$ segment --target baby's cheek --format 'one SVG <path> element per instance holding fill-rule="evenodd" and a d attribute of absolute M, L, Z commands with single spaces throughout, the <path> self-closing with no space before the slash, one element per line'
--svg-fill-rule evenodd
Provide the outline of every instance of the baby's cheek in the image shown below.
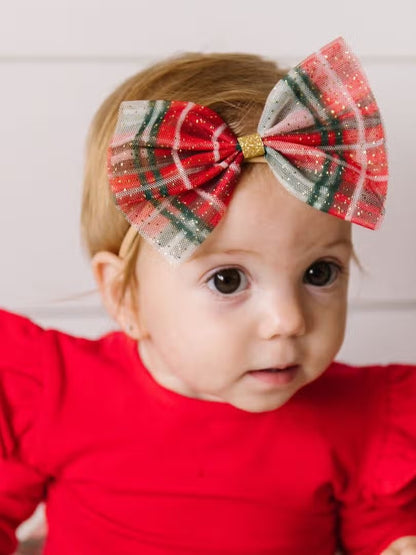
<path fill-rule="evenodd" d="M 416 555 L 416 536 L 407 536 L 399 539 L 393 542 L 387 549 L 383 551 L 380 555 Z"/>
<path fill-rule="evenodd" d="M 313 314 L 310 314 L 308 324 L 308 332 L 322 347 L 333 350 L 338 350 L 344 338 L 346 322 L 347 306 L 343 298 L 329 298 L 314 306 Z"/>
<path fill-rule="evenodd" d="M 345 331 L 345 318 L 343 314 L 338 315 L 334 314 L 331 318 L 326 320 L 316 331 L 316 333 L 312 333 L 307 337 L 308 343 L 309 354 L 312 360 L 315 371 L 318 375 L 324 371 L 335 358 L 341 347 L 344 339 Z"/>

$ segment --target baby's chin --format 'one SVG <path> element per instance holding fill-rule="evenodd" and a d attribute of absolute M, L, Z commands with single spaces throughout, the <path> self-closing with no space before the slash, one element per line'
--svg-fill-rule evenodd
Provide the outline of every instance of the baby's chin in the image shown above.
<path fill-rule="evenodd" d="M 259 398 L 250 396 L 243 398 L 227 400 L 227 402 L 236 408 L 237 408 L 246 412 L 255 413 L 271 412 L 278 409 L 287 403 L 292 398 L 296 391 L 289 392 L 279 395 L 279 398 L 274 397 L 263 397 Z"/>

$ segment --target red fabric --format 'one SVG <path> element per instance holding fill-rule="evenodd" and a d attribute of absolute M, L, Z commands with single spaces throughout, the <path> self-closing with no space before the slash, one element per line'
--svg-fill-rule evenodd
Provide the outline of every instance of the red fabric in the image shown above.
<path fill-rule="evenodd" d="M 186 398 L 157 385 L 140 362 L 135 344 L 121 333 L 113 333 L 93 342 L 54 331 L 45 331 L 21 317 L 0 311 L 0 555 L 14 552 L 14 527 L 31 513 L 39 500 L 46 499 L 49 530 L 45 553 L 49 555 L 139 554 L 144 555 L 178 554 L 299 555 L 306 553 L 333 555 L 338 535 L 348 554 L 375 555 L 396 538 L 416 533 L 416 366 L 397 366 L 356 368 L 334 363 L 322 377 L 299 392 L 286 405 L 275 411 L 257 414 L 247 413 L 229 405 Z"/>

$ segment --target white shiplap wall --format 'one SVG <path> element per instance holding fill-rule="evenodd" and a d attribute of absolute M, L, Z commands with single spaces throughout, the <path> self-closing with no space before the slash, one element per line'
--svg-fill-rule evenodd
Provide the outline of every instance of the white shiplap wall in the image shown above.
<path fill-rule="evenodd" d="M 412 1 L 398 0 L 392 3 L 350 0 L 342 9 L 332 1 L 299 2 L 293 3 L 265 0 L 260 4 L 213 0 L 207 3 L 181 0 L 177 2 L 160 1 L 157 5 L 142 1 L 67 0 L 8 3 L 2 0 L 0 22 L 1 118 L 0 155 L 2 174 L 0 214 L 1 269 L 0 280 L 0 306 L 25 313 L 46 326 L 58 327 L 76 334 L 95 337 L 113 326 L 100 307 L 97 295 L 77 298 L 70 302 L 55 302 L 58 298 L 75 296 L 94 287 L 86 257 L 81 253 L 78 226 L 84 140 L 91 117 L 102 100 L 122 80 L 154 60 L 179 51 L 250 51 L 272 57 L 286 65 L 295 63 L 339 35 L 343 35 L 362 60 L 383 113 L 388 134 L 391 168 L 391 189 L 384 228 L 376 233 L 356 229 L 356 242 L 359 258 L 368 272 L 364 275 L 353 272 L 348 333 L 340 358 L 357 363 L 384 361 L 416 361 L 416 258 L 414 249 L 416 189 L 414 181 L 416 110 L 414 101 L 416 86 L 416 40 Z"/>

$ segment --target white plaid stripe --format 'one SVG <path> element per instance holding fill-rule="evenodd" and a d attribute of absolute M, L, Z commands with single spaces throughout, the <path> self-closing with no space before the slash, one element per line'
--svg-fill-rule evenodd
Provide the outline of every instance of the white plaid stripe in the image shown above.
<path fill-rule="evenodd" d="M 320 50 L 316 54 L 327 74 L 336 84 L 337 88 L 344 90 L 344 97 L 349 100 L 349 105 L 356 117 L 359 139 L 358 144 L 362 145 L 366 143 L 365 138 L 365 129 L 362 116 L 355 103 L 348 89 L 339 77 L 331 68 L 326 58 Z M 367 159 L 365 151 L 361 149 L 358 149 L 360 164 L 359 178 L 354 190 L 345 218 L 346 220 L 350 220 L 353 216 L 364 186 L 367 169 Z"/>
<path fill-rule="evenodd" d="M 214 157 L 214 161 L 216 162 L 220 159 L 219 150 L 219 145 L 218 138 L 223 131 L 228 127 L 225 123 L 217 127 L 217 128 L 214 133 L 213 136 L 212 140 L 214 149 L 213 151 Z"/>
<path fill-rule="evenodd" d="M 183 181 L 183 182 L 187 189 L 192 189 L 193 187 L 188 177 L 177 152 L 180 142 L 180 134 L 183 123 L 188 113 L 195 105 L 194 103 L 190 102 L 181 113 L 178 119 L 177 124 L 175 130 L 175 136 L 173 145 L 172 156 L 176 165 L 178 169 L 179 174 Z"/>

